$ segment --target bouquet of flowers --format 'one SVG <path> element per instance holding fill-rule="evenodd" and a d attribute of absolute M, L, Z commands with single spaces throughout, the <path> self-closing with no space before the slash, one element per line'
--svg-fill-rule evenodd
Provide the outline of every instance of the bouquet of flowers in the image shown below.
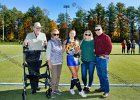
<path fill-rule="evenodd" d="M 73 41 L 75 42 L 71 42 L 67 44 L 66 48 L 66 52 L 71 55 L 73 55 L 77 57 L 77 54 L 79 57 L 80 46 L 78 41 Z"/>

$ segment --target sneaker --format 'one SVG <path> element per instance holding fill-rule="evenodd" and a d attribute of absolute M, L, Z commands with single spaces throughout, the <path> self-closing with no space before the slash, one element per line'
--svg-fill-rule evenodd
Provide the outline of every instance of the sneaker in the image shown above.
<path fill-rule="evenodd" d="M 88 87 L 84 87 L 83 90 L 85 92 L 90 92 L 90 88 Z"/>
<path fill-rule="evenodd" d="M 83 91 L 86 91 L 87 89 L 87 87 L 85 87 L 84 86 Z"/>
<path fill-rule="evenodd" d="M 104 98 L 108 97 L 109 93 L 105 93 L 101 96 Z"/>
<path fill-rule="evenodd" d="M 100 92 L 104 92 L 104 90 L 100 88 L 99 89 L 95 89 L 95 92 L 100 93 Z"/>
<path fill-rule="evenodd" d="M 37 93 L 36 90 L 32 90 L 32 94 L 36 94 Z"/>
<path fill-rule="evenodd" d="M 73 96 L 75 93 L 76 92 L 72 89 L 70 89 L 70 92 Z"/>
<path fill-rule="evenodd" d="M 40 91 L 41 88 L 37 87 L 36 90 L 39 91 Z"/>
<path fill-rule="evenodd" d="M 83 90 L 80 92 L 79 91 L 79 95 L 82 97 L 87 97 L 87 96 Z"/>
<path fill-rule="evenodd" d="M 57 90 L 53 92 L 56 94 L 59 95 L 63 94 L 62 93 L 62 92 L 58 90 Z"/>
<path fill-rule="evenodd" d="M 53 93 L 51 93 L 51 98 L 55 98 L 57 96 Z"/>

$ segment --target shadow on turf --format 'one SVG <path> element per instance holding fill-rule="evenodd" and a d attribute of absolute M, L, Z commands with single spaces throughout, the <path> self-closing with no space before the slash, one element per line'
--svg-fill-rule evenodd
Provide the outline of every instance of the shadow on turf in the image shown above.
<path fill-rule="evenodd" d="M 57 97 L 63 97 L 63 100 L 69 99 L 67 100 L 72 100 L 79 99 L 77 100 L 81 99 L 79 100 L 83 99 L 87 99 L 94 98 L 92 99 L 97 98 L 101 98 L 101 95 L 95 93 L 94 95 L 93 92 L 87 93 L 86 92 L 87 96 L 88 97 L 84 98 L 80 96 L 78 91 L 76 89 L 75 94 L 76 95 L 71 95 L 69 91 L 63 91 L 63 94 Z"/>
<path fill-rule="evenodd" d="M 72 95 L 68 92 L 70 91 L 61 91 L 64 93 L 61 95 L 57 95 L 55 99 L 54 97 L 53 100 L 67 100 L 82 99 L 87 99 L 94 98 L 92 99 L 97 98 L 101 98 L 101 94 L 97 94 L 92 92 L 88 93 L 87 92 L 87 96 L 86 98 L 82 98 L 78 93 L 78 91 L 75 91 L 76 94 L 74 95 Z M 12 100 L 10 99 L 17 100 L 22 100 L 22 93 L 23 89 L 15 89 L 17 90 L 12 90 L 0 91 L 0 100 Z M 44 100 L 48 99 L 45 94 L 45 91 L 47 90 L 42 91 L 42 90 L 40 91 L 36 94 L 35 95 L 31 94 L 31 89 L 28 89 L 26 90 L 27 94 L 27 100 Z"/>

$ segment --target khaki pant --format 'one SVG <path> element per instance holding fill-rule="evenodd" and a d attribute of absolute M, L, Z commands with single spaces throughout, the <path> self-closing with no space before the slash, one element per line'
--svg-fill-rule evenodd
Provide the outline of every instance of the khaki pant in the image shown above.
<path fill-rule="evenodd" d="M 62 66 L 62 64 L 58 65 L 52 65 L 51 75 L 52 75 L 51 83 L 52 91 L 53 92 L 57 90 L 58 90 L 58 88 L 60 77 Z"/>

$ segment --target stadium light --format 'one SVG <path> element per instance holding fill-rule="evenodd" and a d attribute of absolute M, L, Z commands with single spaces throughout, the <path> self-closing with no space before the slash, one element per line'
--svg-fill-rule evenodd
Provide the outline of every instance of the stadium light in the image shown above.
<path fill-rule="evenodd" d="M 68 16 L 67 9 L 71 7 L 69 5 L 65 5 L 62 7 L 66 9 L 66 26 L 67 24 L 66 32 L 66 36 L 68 36 L 68 21 L 67 14 Z"/>

